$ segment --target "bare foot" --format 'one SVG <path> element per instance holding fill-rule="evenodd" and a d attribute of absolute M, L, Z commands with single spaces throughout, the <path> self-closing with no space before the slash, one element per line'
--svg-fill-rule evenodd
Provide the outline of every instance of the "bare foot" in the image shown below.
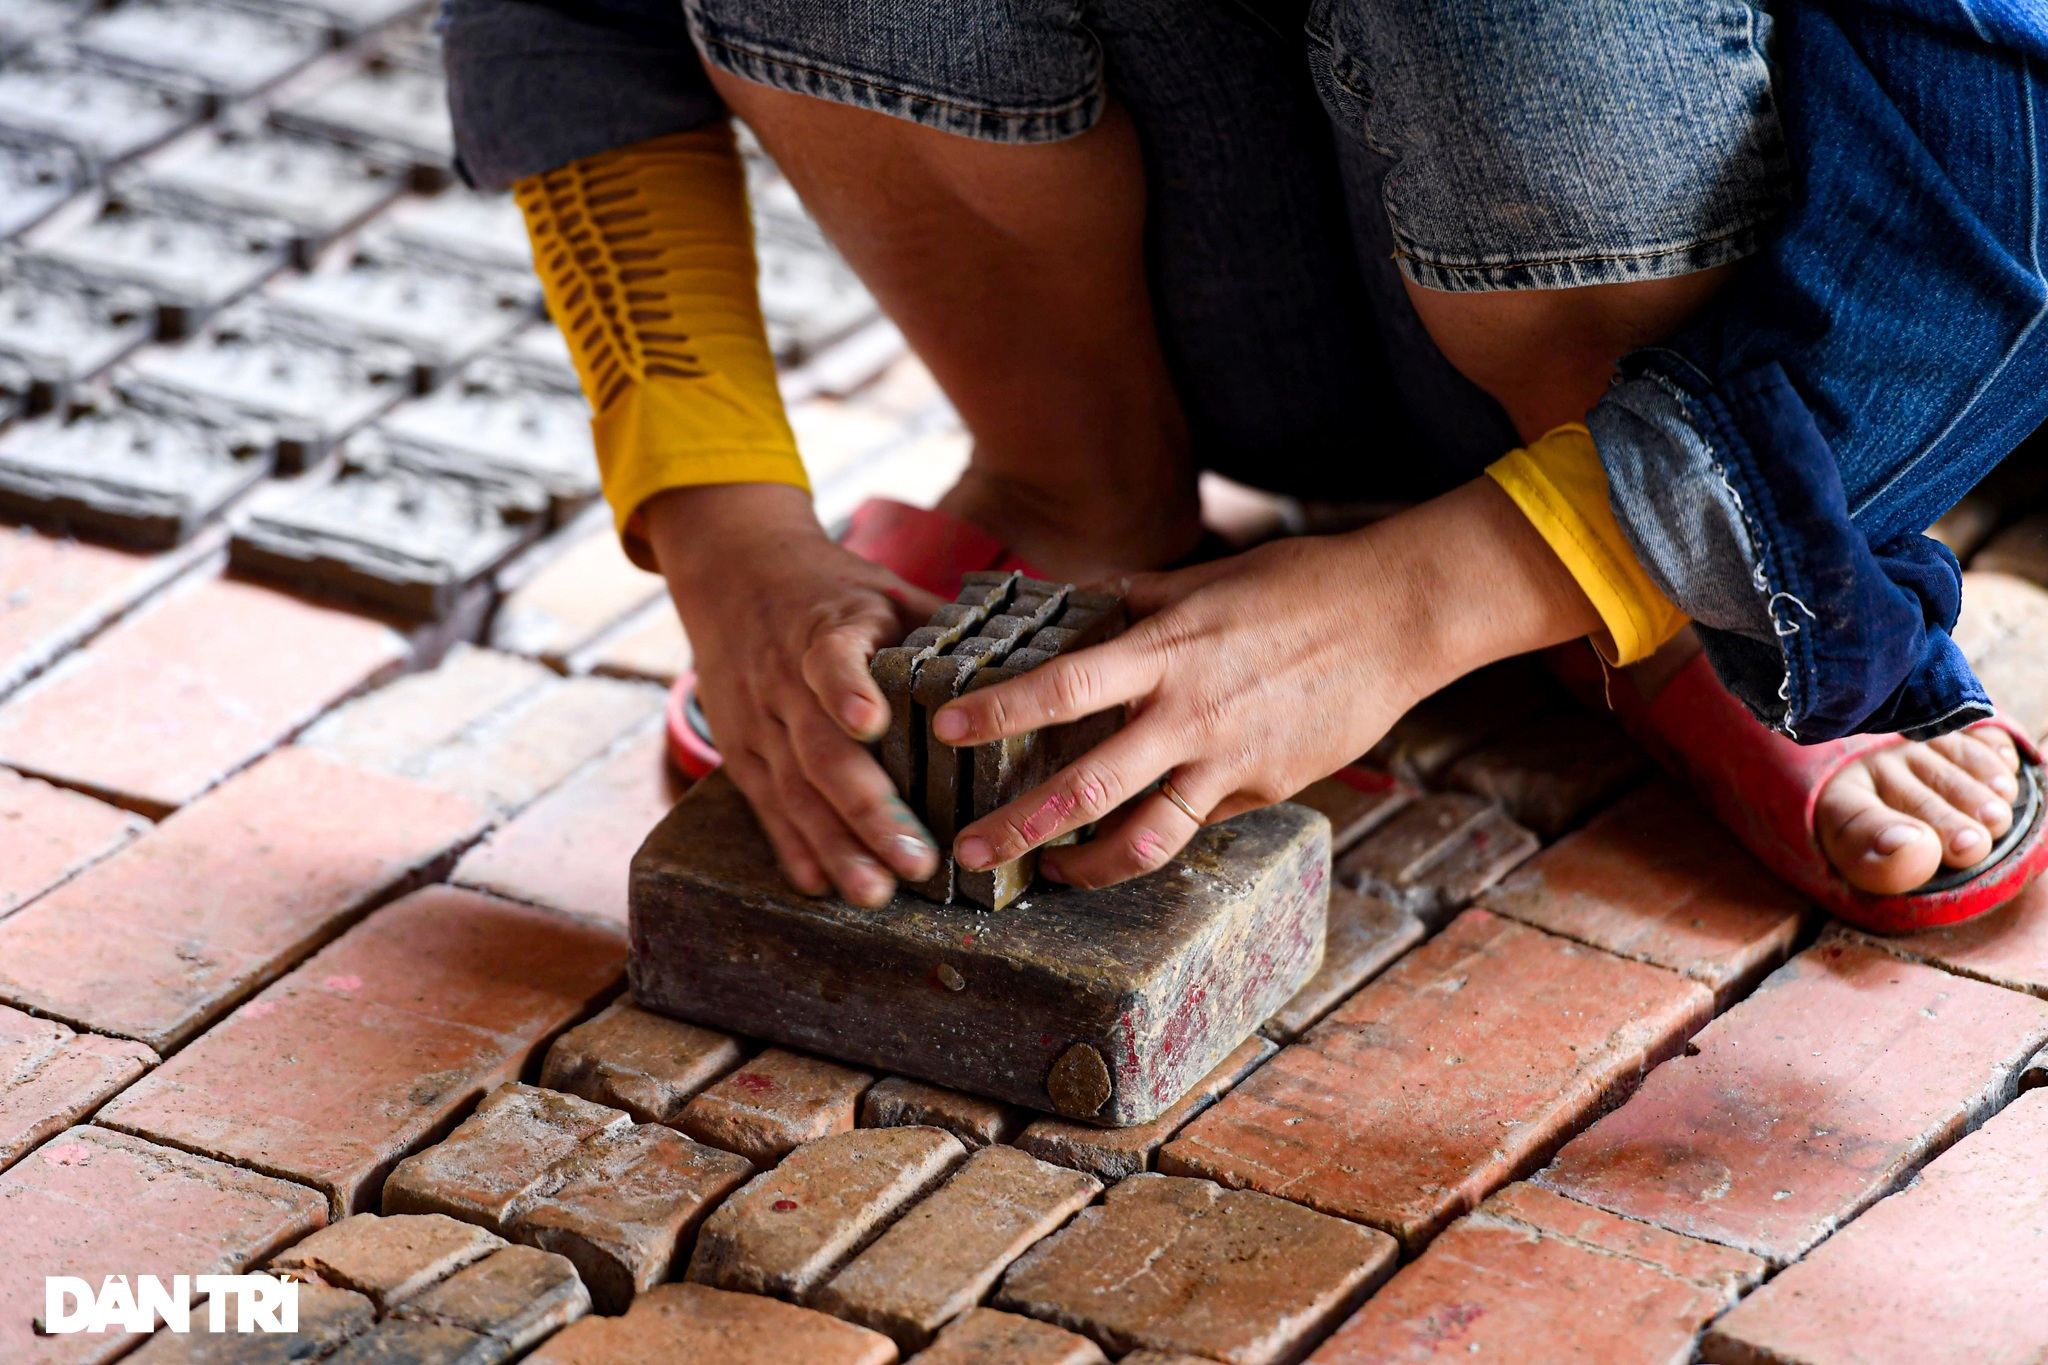
<path fill-rule="evenodd" d="M 2012 826 L 2012 805 L 2019 793 L 2019 752 L 2007 732 L 1985 724 L 1925 742 L 1909 742 L 1874 751 L 1846 765 L 1825 786 L 1815 808 L 1816 835 L 1830 864 L 1852 887 L 1875 895 L 1910 893 L 1944 869 L 1964 869 L 1982 861 Z M 1687 628 L 1647 660 L 1626 670 L 1644 701 L 1652 700 L 1700 650 L 1696 635 Z"/>
<path fill-rule="evenodd" d="M 1082 582 L 1105 580 L 1135 571 L 1157 570 L 1185 558 L 1200 542 L 1204 533 L 1195 481 L 1163 468 L 1148 482 L 1141 471 L 1122 471 L 1119 477 L 1099 477 L 1083 488 L 1070 479 L 1050 484 L 1014 478 L 978 462 L 969 466 L 958 484 L 939 501 L 939 509 L 981 526 L 1027 563 L 1056 578 Z"/>
<path fill-rule="evenodd" d="M 1908 893 L 1944 869 L 1966 868 L 1982 861 L 2012 825 L 2012 805 L 2019 791 L 2017 749 L 2007 732 L 1986 724 L 1922 743 L 1908 743 L 1878 750 L 1853 761 L 1828 782 L 1816 806 L 1816 833 L 1829 860 L 1850 885 L 1875 895 Z"/>

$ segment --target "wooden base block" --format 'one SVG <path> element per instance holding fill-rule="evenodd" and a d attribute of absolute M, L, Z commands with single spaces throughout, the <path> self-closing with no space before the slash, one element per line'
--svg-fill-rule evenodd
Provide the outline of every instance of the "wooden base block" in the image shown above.
<path fill-rule="evenodd" d="M 1305 807 L 1285 803 L 1203 830 L 1172 863 L 1145 878 L 1102 890 L 1034 889 L 1001 912 L 936 904 L 907 891 L 876 910 L 790 890 L 743 796 L 718 772 L 694 788 L 649 836 L 632 863 L 630 976 L 635 1000 L 643 1008 L 1106 1126 L 1145 1123 L 1173 1104 L 1293 995 L 1317 968 L 1323 954 L 1330 856 L 1328 820 Z"/>

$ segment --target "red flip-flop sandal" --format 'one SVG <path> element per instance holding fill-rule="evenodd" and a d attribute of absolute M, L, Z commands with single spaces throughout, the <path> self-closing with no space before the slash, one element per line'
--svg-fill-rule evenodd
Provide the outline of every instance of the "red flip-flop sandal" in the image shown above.
<path fill-rule="evenodd" d="M 1907 933 L 1954 924 L 1980 915 L 2014 898 L 2048 866 L 2048 834 L 2044 834 L 2042 759 L 2030 736 L 2000 715 L 1990 720 L 2012 736 L 2022 756 L 2012 827 L 1983 860 L 1968 869 L 1946 870 L 1910 893 L 1881 897 L 1853 889 L 1829 863 L 1813 830 L 1820 791 L 1842 767 L 1863 753 L 1907 741 L 1899 735 L 1864 735 L 1805 747 L 1764 727 L 1720 684 L 1704 654 L 1694 657 L 1647 706 L 1616 696 L 1618 718 L 1668 765 L 1691 779 L 1694 789 L 1742 844 L 1780 877 L 1849 924 L 1879 934 Z"/>
<path fill-rule="evenodd" d="M 964 573 L 984 569 L 1017 570 L 1036 577 L 1037 573 L 984 530 L 950 514 L 882 499 L 870 499 L 855 509 L 840 543 L 858 556 L 890 570 L 910 584 L 950 600 L 957 595 Z M 685 672 L 673 684 L 667 706 L 668 751 L 675 766 L 694 779 L 705 776 L 720 764 L 720 757 L 694 693 L 695 672 Z"/>

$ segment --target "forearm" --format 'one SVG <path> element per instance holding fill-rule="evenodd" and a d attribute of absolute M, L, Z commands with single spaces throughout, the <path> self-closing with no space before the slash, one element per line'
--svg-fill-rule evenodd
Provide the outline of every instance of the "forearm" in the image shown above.
<path fill-rule="evenodd" d="M 630 552 L 646 559 L 645 526 L 636 518 L 647 501 L 669 489 L 729 484 L 776 484 L 805 489 L 803 468 L 782 406 L 755 289 L 756 270 L 743 174 L 730 129 L 722 122 L 592 156 L 516 184 L 551 311 L 564 331 L 593 412 L 593 430 L 604 487 Z"/>
<path fill-rule="evenodd" d="M 1383 597 L 1352 617 L 1367 629 L 1382 620 L 1406 630 L 1417 674 L 1438 686 L 1498 659 L 1547 647 L 1599 631 L 1602 618 L 1560 558 L 1508 496 L 1491 480 L 1482 478 L 1354 534 L 1359 563 L 1351 582 L 1372 584 Z"/>

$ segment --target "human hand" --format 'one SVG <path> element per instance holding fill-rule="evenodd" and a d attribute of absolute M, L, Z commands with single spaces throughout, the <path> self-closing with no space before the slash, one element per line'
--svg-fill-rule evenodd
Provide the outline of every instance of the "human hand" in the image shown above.
<path fill-rule="evenodd" d="M 792 886 L 811 896 L 834 888 L 857 904 L 881 905 L 894 893 L 896 876 L 922 880 L 936 869 L 937 848 L 864 746 L 885 730 L 890 710 L 868 672 L 869 658 L 927 619 L 940 601 L 832 543 L 818 524 L 804 490 L 782 485 L 740 484 L 669 490 L 643 505 L 644 525 L 694 649 L 698 697 L 729 774 L 750 801 Z"/>
<path fill-rule="evenodd" d="M 1484 479 L 1350 535 L 1278 541 L 1238 556 L 1181 572 L 1133 577 L 1122 586 L 1135 624 L 1121 636 L 950 703 L 933 717 L 934 736 L 955 746 L 979 744 L 1126 705 L 1129 724 L 1033 791 L 960 831 L 955 857 L 970 870 L 993 866 L 1090 822 L 1106 821 L 1091 842 L 1044 851 L 1038 866 L 1048 880 L 1089 887 L 1111 884 L 1163 866 L 1199 827 L 1285 798 L 1369 749 L 1412 703 L 1475 666 L 1597 629 L 1599 618 L 1557 559 L 1497 486 Z M 1192 815 L 1159 791 L 1132 799 L 1167 775 Z"/>

